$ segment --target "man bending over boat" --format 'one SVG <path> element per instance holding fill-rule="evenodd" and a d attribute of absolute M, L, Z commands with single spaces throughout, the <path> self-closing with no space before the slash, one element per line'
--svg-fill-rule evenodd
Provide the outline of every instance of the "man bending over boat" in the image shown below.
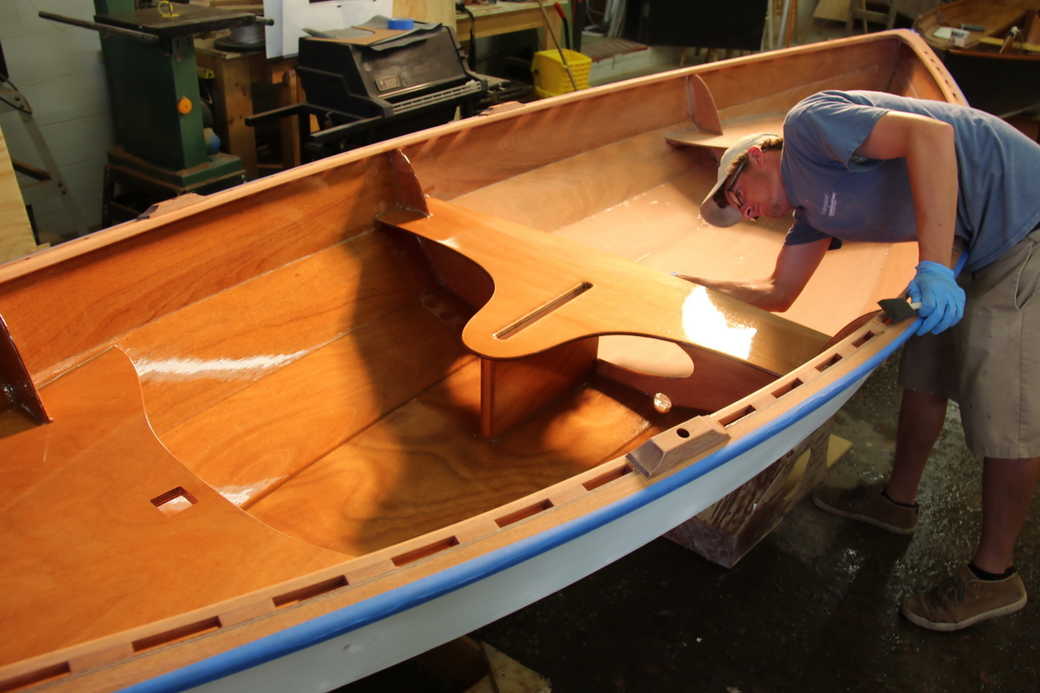
<path fill-rule="evenodd" d="M 959 400 L 967 444 L 983 461 L 983 529 L 972 561 L 932 589 L 904 600 L 900 611 L 915 624 L 935 630 L 957 630 L 1025 607 L 1025 585 L 1013 565 L 1013 548 L 1026 518 L 1040 469 L 1040 177 L 1040 146 L 994 116 L 967 107 L 864 91 L 825 91 L 804 99 L 786 115 L 782 137 L 765 134 L 748 137 L 727 150 L 721 159 L 717 182 L 700 207 L 703 218 L 722 228 L 763 216 L 794 218 L 771 277 L 757 281 L 733 282 L 678 275 L 769 310 L 784 311 L 795 301 L 826 253 L 844 240 L 885 242 L 918 241 L 919 263 L 907 291 L 923 322 L 904 350 L 899 376 L 903 391 L 893 470 L 887 481 L 848 490 L 822 489 L 813 499 L 824 510 L 902 534 L 912 534 L 917 522 L 916 493 L 925 464 L 943 426 L 948 398 Z M 966 254 L 966 268 L 955 278 L 953 258 L 955 247 Z"/>

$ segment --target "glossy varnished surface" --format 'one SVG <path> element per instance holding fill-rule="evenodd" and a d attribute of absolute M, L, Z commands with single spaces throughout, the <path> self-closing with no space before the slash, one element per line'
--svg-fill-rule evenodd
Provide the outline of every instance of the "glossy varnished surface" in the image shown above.
<path fill-rule="evenodd" d="M 129 354 L 140 377 L 149 418 L 165 444 L 184 464 L 236 504 L 246 505 L 427 387 L 475 357 L 465 355 L 457 334 L 468 313 L 464 305 L 433 285 L 413 249 L 396 241 L 383 231 L 365 233 L 267 273 L 155 321 L 118 339 L 118 344 Z"/>
<path fill-rule="evenodd" d="M 651 336 L 721 352 L 750 365 L 780 375 L 817 353 L 823 336 L 713 291 L 646 268 L 611 255 L 598 253 L 560 236 L 546 233 L 430 198 L 430 217 L 415 219 L 409 213 L 381 217 L 387 223 L 437 242 L 473 260 L 489 273 L 495 285 L 494 295 L 465 326 L 462 337 L 470 349 L 489 358 L 515 358 L 535 354 L 565 343 L 590 336 L 615 333 Z"/>
<path fill-rule="evenodd" d="M 117 350 L 111 350 L 43 389 L 56 422 L 0 438 L 4 453 L 0 458 L 5 493 L 0 505 L 0 550 L 4 557 L 4 570 L 0 574 L 0 620 L 9 636 L 0 641 L 0 665 L 175 615 L 334 564 L 343 557 L 269 529 L 227 502 L 170 456 L 147 427 L 135 374 L 127 358 Z M 165 514 L 155 501 L 178 489 L 195 502 L 174 501 L 175 514 Z"/>
<path fill-rule="evenodd" d="M 714 181 L 714 159 L 701 147 L 674 147 L 667 145 L 668 128 L 600 148 L 577 157 L 547 165 L 457 198 L 455 203 L 531 227 L 553 231 L 592 249 L 625 258 L 667 275 L 673 272 L 717 278 L 756 279 L 770 275 L 787 228 L 785 221 L 764 219 L 723 229 L 708 225 L 699 215 L 699 203 Z M 898 294 L 910 279 L 916 259 L 916 244 L 847 244 L 839 251 L 828 253 L 807 287 L 789 310 L 779 315 L 788 320 L 829 336 L 856 317 L 876 308 L 876 300 Z M 578 193 L 566 187 L 571 181 L 585 179 L 580 171 L 607 171 L 604 181 L 595 192 Z M 673 365 L 663 372 L 682 373 L 684 357 L 675 354 Z M 660 349 L 649 347 L 646 359 L 633 354 L 633 360 L 659 359 Z M 639 177 L 622 175 L 627 166 L 639 171 Z M 850 285 L 847 277 L 856 275 L 862 279 Z M 521 204 L 528 199 L 538 199 L 542 204 Z M 610 338 L 603 338 L 600 347 L 609 347 Z M 624 350 L 634 353 L 629 340 Z"/>
<path fill-rule="evenodd" d="M 648 400 L 609 383 L 599 387 L 577 387 L 495 440 L 478 437 L 480 368 L 473 362 L 308 467 L 251 507 L 250 512 L 264 522 L 318 545 L 351 555 L 362 555 L 499 506 L 591 468 L 629 448 L 683 414 L 676 410 L 669 419 L 655 414 Z M 467 433 L 464 422 L 473 422 Z"/>

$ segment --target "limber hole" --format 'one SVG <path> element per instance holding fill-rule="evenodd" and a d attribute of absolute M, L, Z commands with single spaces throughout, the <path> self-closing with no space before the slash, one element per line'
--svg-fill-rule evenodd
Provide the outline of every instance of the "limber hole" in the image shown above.
<path fill-rule="evenodd" d="M 683 438 L 687 438 L 691 435 L 688 430 L 684 428 L 676 428 L 676 433 L 679 437 Z"/>
<path fill-rule="evenodd" d="M 397 566 L 401 566 L 418 560 L 455 546 L 460 543 L 457 537 L 452 536 L 445 539 L 434 542 L 430 544 L 392 558 L 392 562 Z"/>
<path fill-rule="evenodd" d="M 720 422 L 725 428 L 733 424 L 756 411 L 754 407 L 749 405 L 720 419 Z"/>
<path fill-rule="evenodd" d="M 837 363 L 842 359 L 842 354 L 836 354 L 829 359 L 817 365 L 816 368 L 818 371 L 823 372 Z"/>
<path fill-rule="evenodd" d="M 608 483 L 624 476 L 633 470 L 626 464 L 619 467 L 591 479 L 582 483 L 588 492 L 593 490 Z"/>
<path fill-rule="evenodd" d="M 53 665 L 36 670 L 4 680 L 0 681 L 0 691 L 6 692 L 24 688 L 50 680 L 70 673 L 70 667 L 67 661 Z"/>
<path fill-rule="evenodd" d="M 135 652 L 153 648 L 191 637 L 220 628 L 219 617 L 212 617 L 140 639 L 132 642 L 132 647 Z"/>
<path fill-rule="evenodd" d="M 182 487 L 177 487 L 152 499 L 151 502 L 160 512 L 167 516 L 173 516 L 189 508 L 193 505 L 197 503 L 197 499 Z"/>
<path fill-rule="evenodd" d="M 276 596 L 272 600 L 275 607 L 279 608 L 306 600 L 348 585 L 348 581 L 345 576 L 335 576 L 335 577 L 301 588 Z"/>
<path fill-rule="evenodd" d="M 774 397 L 779 398 L 799 387 L 803 384 L 803 381 L 797 378 L 795 378 L 783 385 L 771 393 Z"/>
<path fill-rule="evenodd" d="M 499 518 L 495 520 L 496 524 L 501 528 L 532 516 L 549 509 L 553 507 L 552 503 L 549 499 L 545 499 L 532 505 L 520 509 Z"/>
<path fill-rule="evenodd" d="M 875 335 L 873 332 L 869 331 L 862 336 L 853 342 L 852 345 L 857 348 L 861 346 L 873 338 Z"/>

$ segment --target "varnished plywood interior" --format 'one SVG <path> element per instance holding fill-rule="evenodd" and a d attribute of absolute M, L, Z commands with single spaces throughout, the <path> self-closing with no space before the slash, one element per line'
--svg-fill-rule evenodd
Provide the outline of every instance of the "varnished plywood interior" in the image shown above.
<path fill-rule="evenodd" d="M 132 356 L 153 428 L 173 455 L 225 498 L 275 528 L 351 556 L 359 556 L 503 504 L 592 467 L 625 450 L 683 414 L 678 410 L 666 418 L 653 411 L 649 398 L 606 382 L 591 383 L 587 356 L 578 370 L 550 387 L 521 418 L 508 410 L 509 430 L 491 440 L 481 439 L 480 362 L 463 348 L 460 334 L 473 309 L 433 282 L 414 241 L 383 230 L 357 236 L 228 289 L 123 335 L 116 343 Z M 503 406 L 530 395 L 522 382 L 496 394 Z"/>
<path fill-rule="evenodd" d="M 711 226 L 700 217 L 699 204 L 715 180 L 715 160 L 707 149 L 690 147 L 674 148 L 666 143 L 669 127 L 610 144 L 567 160 L 552 163 L 459 197 L 454 202 L 519 223 L 552 230 L 591 248 L 617 255 L 668 275 L 673 272 L 722 279 L 759 279 L 770 274 L 789 222 L 765 217 L 754 223 L 741 223 L 725 230 Z M 853 319 L 876 308 L 876 300 L 898 294 L 912 277 L 916 244 L 846 244 L 841 250 L 828 253 L 804 292 L 782 318 L 824 334 L 832 335 Z M 581 179 L 592 192 L 577 193 Z M 865 281 L 849 284 L 848 276 L 862 276 Z M 644 174 L 628 176 L 619 173 L 628 169 Z M 538 200 L 540 204 L 523 204 L 524 200 Z M 676 352 L 674 357 L 680 363 L 686 359 Z"/>
<path fill-rule="evenodd" d="M 461 345 L 460 331 L 490 291 L 452 283 L 461 275 L 456 261 L 438 281 L 429 269 L 429 257 L 390 230 L 368 231 L 283 265 L 128 332 L 116 342 L 134 358 L 153 425 L 168 448 L 193 471 L 232 501 L 270 524 L 316 544 L 357 556 L 512 500 L 599 463 L 631 447 L 640 436 L 663 425 L 646 395 L 637 391 L 646 380 L 615 378 L 631 388 L 585 379 L 550 399 L 501 439 L 480 440 L 480 362 Z M 714 178 L 714 159 L 705 151 L 668 145 L 664 127 L 617 140 L 469 191 L 453 203 L 559 234 L 571 241 L 644 265 L 664 276 L 672 271 L 749 277 L 767 275 L 783 237 L 783 224 L 767 223 L 722 230 L 706 226 L 697 213 L 698 203 Z M 890 246 L 853 246 L 828 255 L 808 292 L 783 318 L 829 335 L 888 291 L 877 277 L 850 290 L 844 276 L 851 267 L 881 269 L 892 259 Z M 720 376 L 726 365 L 706 358 L 692 376 L 659 383 L 678 403 L 714 410 L 771 381 L 769 374 L 744 387 Z M 690 374 L 690 356 L 677 349 L 675 373 Z M 457 513 L 433 498 L 467 498 Z M 489 473 L 515 479 L 493 491 Z"/>
<path fill-rule="evenodd" d="M 5 568 L 0 574 L 0 618 L 7 633 L 20 635 L 0 640 L 0 662 L 7 663 L 170 617 L 284 581 L 304 572 L 333 566 L 342 556 L 276 532 L 228 503 L 173 458 L 154 437 L 144 417 L 136 378 L 127 357 L 115 349 L 60 378 L 42 391 L 56 421 L 8 436 L 0 464 L 6 494 L 0 503 L 3 525 L 0 542 Z M 144 642 L 133 649 L 147 649 Z"/>
<path fill-rule="evenodd" d="M 480 367 L 472 362 L 299 473 L 250 508 L 251 514 L 272 526 L 318 545 L 350 555 L 361 555 L 449 525 L 500 506 L 592 468 L 633 447 L 651 435 L 688 417 L 691 412 L 675 410 L 667 417 L 654 413 L 649 399 L 610 383 L 578 385 L 495 440 L 460 431 L 460 421 L 474 420 L 479 411 Z"/>

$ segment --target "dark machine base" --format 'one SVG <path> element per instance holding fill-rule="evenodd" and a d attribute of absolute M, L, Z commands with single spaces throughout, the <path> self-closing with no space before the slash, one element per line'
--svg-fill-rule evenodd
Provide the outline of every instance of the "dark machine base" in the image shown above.
<path fill-rule="evenodd" d="M 218 153 L 211 156 L 208 162 L 194 167 L 175 171 L 156 166 L 115 146 L 110 150 L 104 174 L 102 209 L 102 227 L 135 218 L 155 203 L 187 193 L 207 194 L 228 188 L 244 182 L 245 174 L 240 159 L 233 155 Z"/>

